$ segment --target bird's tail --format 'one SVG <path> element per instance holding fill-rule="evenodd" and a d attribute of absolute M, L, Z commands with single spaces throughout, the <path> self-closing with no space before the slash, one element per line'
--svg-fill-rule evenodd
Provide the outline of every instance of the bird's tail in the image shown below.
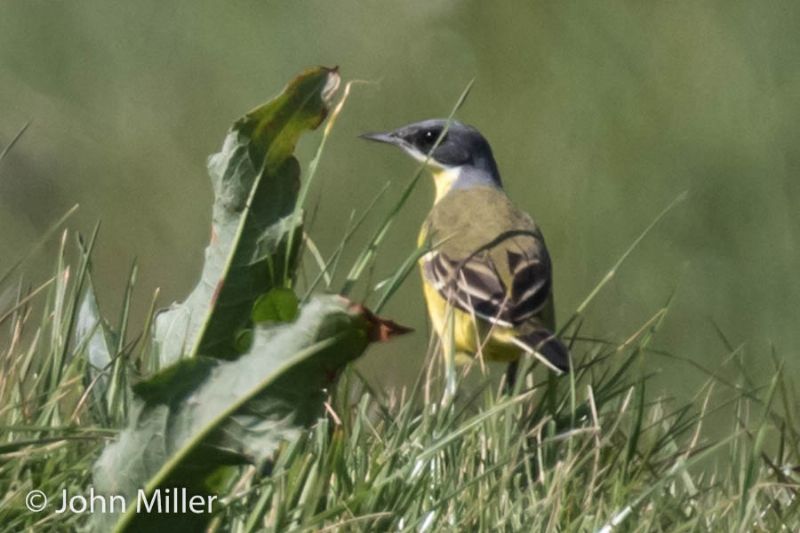
<path fill-rule="evenodd" d="M 543 328 L 537 328 L 519 336 L 514 339 L 514 343 L 527 352 L 533 355 L 550 368 L 559 372 L 568 372 L 570 368 L 570 361 L 569 350 L 559 338 L 553 333 L 547 329 Z"/>

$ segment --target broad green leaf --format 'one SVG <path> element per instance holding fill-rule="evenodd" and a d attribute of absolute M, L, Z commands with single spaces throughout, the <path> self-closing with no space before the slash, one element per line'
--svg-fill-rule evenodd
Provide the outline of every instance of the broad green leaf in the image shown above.
<path fill-rule="evenodd" d="M 200 531 L 210 518 L 211 514 L 152 514 L 135 512 L 137 498 L 141 493 L 149 502 L 157 490 L 177 487 L 186 488 L 189 494 L 218 494 L 224 489 L 229 466 L 246 463 L 259 464 L 271 458 L 280 442 L 292 440 L 317 420 L 321 412 L 326 388 L 344 365 L 358 357 L 370 341 L 385 338 L 380 332 L 395 325 L 376 318 L 363 308 L 337 296 L 319 296 L 304 305 L 296 322 L 268 327 L 256 326 L 251 349 L 233 362 L 201 356 L 183 360 L 134 387 L 135 405 L 128 427 L 122 431 L 117 441 L 107 447 L 94 468 L 95 490 L 104 494 L 123 494 L 129 504 L 125 515 L 99 514 L 95 515 L 94 530 L 107 532 L 116 521 L 115 531 L 136 531 L 169 527 L 169 531 Z"/>
<path fill-rule="evenodd" d="M 334 70 L 320 67 L 306 71 L 291 82 L 280 95 L 241 118 L 231 127 L 220 152 L 209 157 L 208 168 L 215 194 L 211 242 L 207 248 L 200 282 L 183 303 L 174 304 L 155 319 L 154 342 L 161 366 L 166 366 L 184 357 L 204 356 L 227 359 L 237 357 L 237 336 L 251 325 L 251 311 L 257 298 L 275 287 L 285 287 L 291 284 L 300 239 L 290 239 L 291 232 L 299 231 L 301 220 L 295 213 L 300 171 L 299 163 L 292 154 L 301 133 L 318 127 L 327 115 L 329 102 L 339 83 L 339 74 Z M 289 241 L 293 243 L 292 250 L 287 250 Z"/>
<path fill-rule="evenodd" d="M 295 294 L 291 289 L 283 288 L 275 288 L 258 298 L 253 307 L 252 318 L 255 323 L 286 322 L 291 322 L 297 317 L 299 304 L 299 300 Z"/>
<path fill-rule="evenodd" d="M 300 164 L 291 154 L 301 132 L 317 127 L 327 114 L 327 102 L 339 82 L 336 71 L 319 68 L 300 75 L 277 97 L 234 124 L 220 152 L 208 160 L 215 193 L 212 240 L 208 248 L 201 280 L 186 301 L 159 315 L 155 321 L 154 341 L 162 370 L 133 388 L 133 408 L 127 425 L 115 442 L 107 447 L 94 466 L 95 489 L 103 495 L 124 495 L 128 507 L 122 512 L 94 514 L 92 525 L 96 531 L 162 530 L 201 531 L 211 518 L 211 513 L 180 512 L 186 509 L 165 508 L 178 488 L 192 496 L 221 494 L 239 464 L 261 464 L 270 459 L 280 443 L 293 440 L 319 418 L 327 388 L 342 367 L 359 356 L 370 342 L 382 340 L 407 330 L 337 296 L 315 297 L 298 310 L 298 300 L 290 287 L 296 263 L 300 211 L 296 207 Z M 157 502 L 161 498 L 163 513 L 143 512 L 140 502 Z"/>

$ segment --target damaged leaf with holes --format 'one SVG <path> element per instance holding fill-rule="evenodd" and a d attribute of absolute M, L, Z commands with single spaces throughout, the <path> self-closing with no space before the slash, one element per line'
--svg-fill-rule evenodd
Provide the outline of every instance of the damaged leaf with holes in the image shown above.
<path fill-rule="evenodd" d="M 182 358 L 200 355 L 223 359 L 234 359 L 241 352 L 241 342 L 237 340 L 242 331 L 251 327 L 253 304 L 272 289 L 290 287 L 294 273 L 301 239 L 293 235 L 301 231 L 301 218 L 296 215 L 295 207 L 299 188 L 300 166 L 293 154 L 295 145 L 303 132 L 317 128 L 328 114 L 330 102 L 341 79 L 336 70 L 319 67 L 306 71 L 291 82 L 276 98 L 245 115 L 232 126 L 220 151 L 209 158 L 208 167 L 215 194 L 211 241 L 205 252 L 205 260 L 200 281 L 184 302 L 174 304 L 156 318 L 153 339 L 160 366 L 164 367 Z"/>

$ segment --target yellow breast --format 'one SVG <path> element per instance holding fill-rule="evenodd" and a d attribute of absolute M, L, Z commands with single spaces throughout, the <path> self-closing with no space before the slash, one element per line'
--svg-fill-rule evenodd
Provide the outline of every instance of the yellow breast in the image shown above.
<path fill-rule="evenodd" d="M 433 327 L 440 339 L 445 353 L 449 353 L 451 345 L 456 353 L 456 362 L 462 364 L 481 352 L 486 361 L 498 361 L 507 362 L 516 360 L 522 355 L 522 350 L 510 340 L 516 335 L 513 329 L 491 325 L 487 322 L 452 306 L 442 297 L 436 289 L 426 282 L 423 274 L 423 290 L 430 319 Z"/>

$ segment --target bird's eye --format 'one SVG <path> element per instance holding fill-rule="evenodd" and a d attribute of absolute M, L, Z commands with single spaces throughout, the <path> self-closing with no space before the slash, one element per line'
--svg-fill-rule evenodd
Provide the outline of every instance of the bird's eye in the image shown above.
<path fill-rule="evenodd" d="M 440 132 L 435 130 L 429 129 L 430 130 L 425 130 L 420 133 L 418 139 L 418 143 L 423 147 L 431 147 L 435 142 L 438 138 Z"/>

